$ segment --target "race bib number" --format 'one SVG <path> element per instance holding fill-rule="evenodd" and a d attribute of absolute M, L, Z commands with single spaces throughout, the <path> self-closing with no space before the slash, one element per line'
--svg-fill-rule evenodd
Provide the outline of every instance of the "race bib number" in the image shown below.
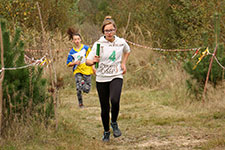
<path fill-rule="evenodd" d="M 116 54 L 115 49 L 110 56 L 109 59 L 114 62 L 116 59 Z"/>
<path fill-rule="evenodd" d="M 102 74 L 114 74 L 118 73 L 119 69 L 118 71 L 118 67 L 119 63 L 115 63 L 117 64 L 111 65 L 101 64 L 99 68 L 99 72 Z"/>

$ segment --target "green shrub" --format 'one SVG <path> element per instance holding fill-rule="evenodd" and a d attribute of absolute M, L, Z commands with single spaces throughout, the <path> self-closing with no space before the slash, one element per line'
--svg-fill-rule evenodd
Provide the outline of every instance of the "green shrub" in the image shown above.
<path fill-rule="evenodd" d="M 203 58 L 197 66 L 197 67 L 194 71 L 193 67 L 194 67 L 196 62 L 192 61 L 188 61 L 184 66 L 184 69 L 190 74 L 192 79 L 191 79 L 187 81 L 188 89 L 190 89 L 195 95 L 199 95 L 199 93 L 203 91 L 204 86 L 206 79 L 209 67 L 209 64 L 212 58 L 212 55 L 208 55 Z M 217 44 L 217 50 L 216 57 L 220 63 L 224 64 L 225 60 L 224 48 L 223 43 L 219 43 L 219 37 L 220 33 L 219 22 L 220 22 L 218 13 L 214 15 L 215 29 L 215 39 L 216 39 L 214 44 L 209 44 L 207 39 L 204 36 L 205 46 L 209 46 L 209 49 L 211 53 L 213 53 L 215 49 L 215 48 Z M 224 79 L 225 77 L 223 70 L 214 59 L 213 63 L 212 64 L 212 68 L 210 73 L 209 80 L 210 81 L 213 83 L 214 87 Z M 193 79 L 197 80 L 197 84 L 193 84 Z M 200 56 L 203 51 L 199 52 Z M 205 48 L 204 49 L 201 50 L 205 50 Z M 198 56 L 196 57 L 201 57 L 199 56 Z"/>
<path fill-rule="evenodd" d="M 49 114 L 44 115 L 45 111 L 52 113 L 53 109 L 52 107 L 48 107 L 44 108 L 44 105 L 52 105 L 52 101 L 48 102 L 48 94 L 46 88 L 46 79 L 42 78 L 42 68 L 38 67 L 32 67 L 21 69 L 9 70 L 9 68 L 16 68 L 28 65 L 24 62 L 24 54 L 23 43 L 20 39 L 20 31 L 18 28 L 16 31 L 13 39 L 11 41 L 9 32 L 7 30 L 5 21 L 1 21 L 2 32 L 4 51 L 4 64 L 5 64 L 4 68 L 6 68 L 5 72 L 5 76 L 3 82 L 3 102 L 4 100 L 3 115 L 5 124 L 10 123 L 10 119 L 12 119 L 15 117 L 23 118 L 28 114 L 32 116 L 33 114 L 37 113 L 41 116 L 49 117 Z M 1 64 L 0 68 L 2 68 Z"/>

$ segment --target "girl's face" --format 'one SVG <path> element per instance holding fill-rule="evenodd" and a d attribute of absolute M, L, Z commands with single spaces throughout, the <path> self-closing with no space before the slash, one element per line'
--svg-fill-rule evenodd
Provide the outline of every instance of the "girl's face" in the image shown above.
<path fill-rule="evenodd" d="M 74 45 L 79 46 L 81 43 L 81 39 L 79 35 L 74 35 L 73 38 L 73 40 L 72 41 L 76 44 Z"/>
<path fill-rule="evenodd" d="M 104 33 L 106 40 L 110 41 L 111 42 L 115 41 L 114 40 L 114 35 L 116 34 L 116 30 L 114 26 L 112 25 L 114 24 L 108 24 L 110 25 L 106 25 L 104 28 Z"/>

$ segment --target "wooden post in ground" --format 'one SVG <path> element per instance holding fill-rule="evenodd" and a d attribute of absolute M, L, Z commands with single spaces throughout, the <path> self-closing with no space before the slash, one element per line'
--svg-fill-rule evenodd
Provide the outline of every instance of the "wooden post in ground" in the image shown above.
<path fill-rule="evenodd" d="M 4 68 L 3 70 L 4 66 L 4 56 L 3 41 L 1 26 L 1 23 L 0 26 L 0 35 L 1 51 L 1 69 L 2 69 L 0 73 L 1 73 L 0 76 L 0 138 L 2 135 L 2 131 L 3 115 L 3 90 L 2 85 L 4 78 Z"/>
<path fill-rule="evenodd" d="M 54 106 L 54 110 L 56 125 L 56 130 L 58 127 L 58 122 L 57 107 L 56 86 L 56 75 L 53 62 L 53 58 L 51 49 L 48 45 L 47 47 L 46 37 L 44 36 L 46 36 L 43 23 L 41 12 L 38 1 L 36 4 L 37 4 L 40 20 L 42 29 L 43 43 L 44 46 L 43 46 L 46 51 L 47 48 L 48 55 L 46 57 L 48 62 L 49 68 L 49 75 L 51 83 L 51 88 L 53 99 Z M 52 70 L 54 74 L 55 72 L 55 82 L 52 76 Z"/>
<path fill-rule="evenodd" d="M 214 57 L 216 54 L 217 48 L 217 44 L 216 47 L 213 53 L 213 56 L 211 58 L 208 71 L 206 80 L 204 88 L 204 90 L 202 98 L 203 104 L 205 102 L 205 98 L 207 87 L 207 85 L 209 77 L 211 70 Z"/>
<path fill-rule="evenodd" d="M 57 110 L 58 106 L 57 99 L 57 90 L 56 86 L 57 80 L 56 73 L 53 60 L 52 52 L 51 48 L 48 48 L 49 56 L 50 54 L 50 59 L 48 59 L 52 62 L 49 63 L 50 76 L 51 80 L 51 85 L 53 93 L 51 94 L 53 94 L 54 110 L 56 125 L 56 129 L 58 129 L 58 114 Z M 54 78 L 53 80 L 52 73 L 54 74 Z"/>
<path fill-rule="evenodd" d="M 217 13 L 215 13 L 214 17 L 215 21 L 214 19 L 215 23 L 215 45 L 216 45 L 214 50 L 213 55 L 211 58 L 208 71 L 205 84 L 203 93 L 202 98 L 202 100 L 204 103 L 206 94 L 207 86 L 208 81 L 212 66 L 213 60 L 216 55 L 218 45 L 219 33 L 219 24 L 218 20 L 219 18 L 219 14 Z"/>

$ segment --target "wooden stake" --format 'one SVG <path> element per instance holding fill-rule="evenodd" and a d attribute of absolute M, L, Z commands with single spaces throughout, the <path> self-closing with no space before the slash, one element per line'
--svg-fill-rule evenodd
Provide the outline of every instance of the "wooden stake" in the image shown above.
<path fill-rule="evenodd" d="M 46 42 L 45 35 L 45 31 L 43 21 L 41 12 L 40 7 L 38 2 L 36 2 L 37 7 L 39 15 L 41 26 L 42 31 L 41 38 L 43 40 L 41 44 L 41 48 L 42 50 L 40 50 L 40 55 L 42 56 L 43 55 L 43 51 L 44 51 L 46 46 L 45 47 Z"/>
<path fill-rule="evenodd" d="M 56 80 L 56 75 L 54 67 L 52 54 L 51 47 L 47 47 L 45 36 L 46 36 L 45 32 L 42 18 L 41 13 L 40 6 L 39 8 L 39 4 L 37 1 L 36 5 L 37 4 L 40 20 L 42 29 L 42 33 L 43 39 L 44 49 L 48 50 L 48 55 L 46 57 L 48 61 L 52 61 L 51 63 L 49 62 L 49 70 L 51 85 L 51 89 L 53 98 L 54 108 L 55 116 L 56 126 L 56 130 L 58 127 L 58 122 L 57 107 L 56 86 L 55 87 L 56 83 L 57 79 Z M 55 82 L 52 76 L 52 70 L 54 74 L 55 72 Z"/>
<path fill-rule="evenodd" d="M 209 77 L 211 70 L 214 57 L 216 54 L 217 48 L 217 44 L 216 47 L 213 53 L 213 56 L 211 58 L 208 71 L 206 80 L 204 88 L 204 90 L 202 98 L 203 104 L 205 101 L 205 96 L 207 88 L 207 85 Z"/>
<path fill-rule="evenodd" d="M 2 108 L 3 104 L 3 90 L 2 85 L 4 78 L 4 72 L 5 74 L 3 67 L 4 69 L 4 54 L 3 43 L 2 34 L 1 23 L 0 25 L 0 34 L 1 50 L 1 64 L 2 70 L 0 76 L 0 138 L 2 135 L 2 131 L 3 115 L 3 106 Z"/>
<path fill-rule="evenodd" d="M 202 98 L 203 103 L 204 103 L 206 94 L 207 86 L 208 81 L 210 73 L 212 66 L 213 60 L 216 55 L 217 48 L 218 46 L 218 37 L 219 39 L 218 34 L 219 36 L 218 32 L 218 28 L 219 24 L 218 23 L 218 18 L 219 16 L 216 12 L 214 17 L 215 19 L 215 42 L 216 46 L 214 50 L 213 55 L 211 58 L 208 71 L 205 84 Z"/>
<path fill-rule="evenodd" d="M 52 61 L 49 65 L 50 74 L 51 82 L 51 88 L 53 89 L 53 93 L 51 94 L 53 94 L 54 110 L 56 125 L 56 129 L 58 129 L 58 114 L 57 110 L 58 106 L 57 99 L 57 90 L 56 86 L 57 80 L 56 73 L 54 65 L 54 62 Z M 48 52 L 50 56 L 50 60 L 53 60 L 53 58 L 51 47 L 48 47 Z M 54 76 L 54 80 L 52 76 L 52 71 L 53 71 Z"/>

